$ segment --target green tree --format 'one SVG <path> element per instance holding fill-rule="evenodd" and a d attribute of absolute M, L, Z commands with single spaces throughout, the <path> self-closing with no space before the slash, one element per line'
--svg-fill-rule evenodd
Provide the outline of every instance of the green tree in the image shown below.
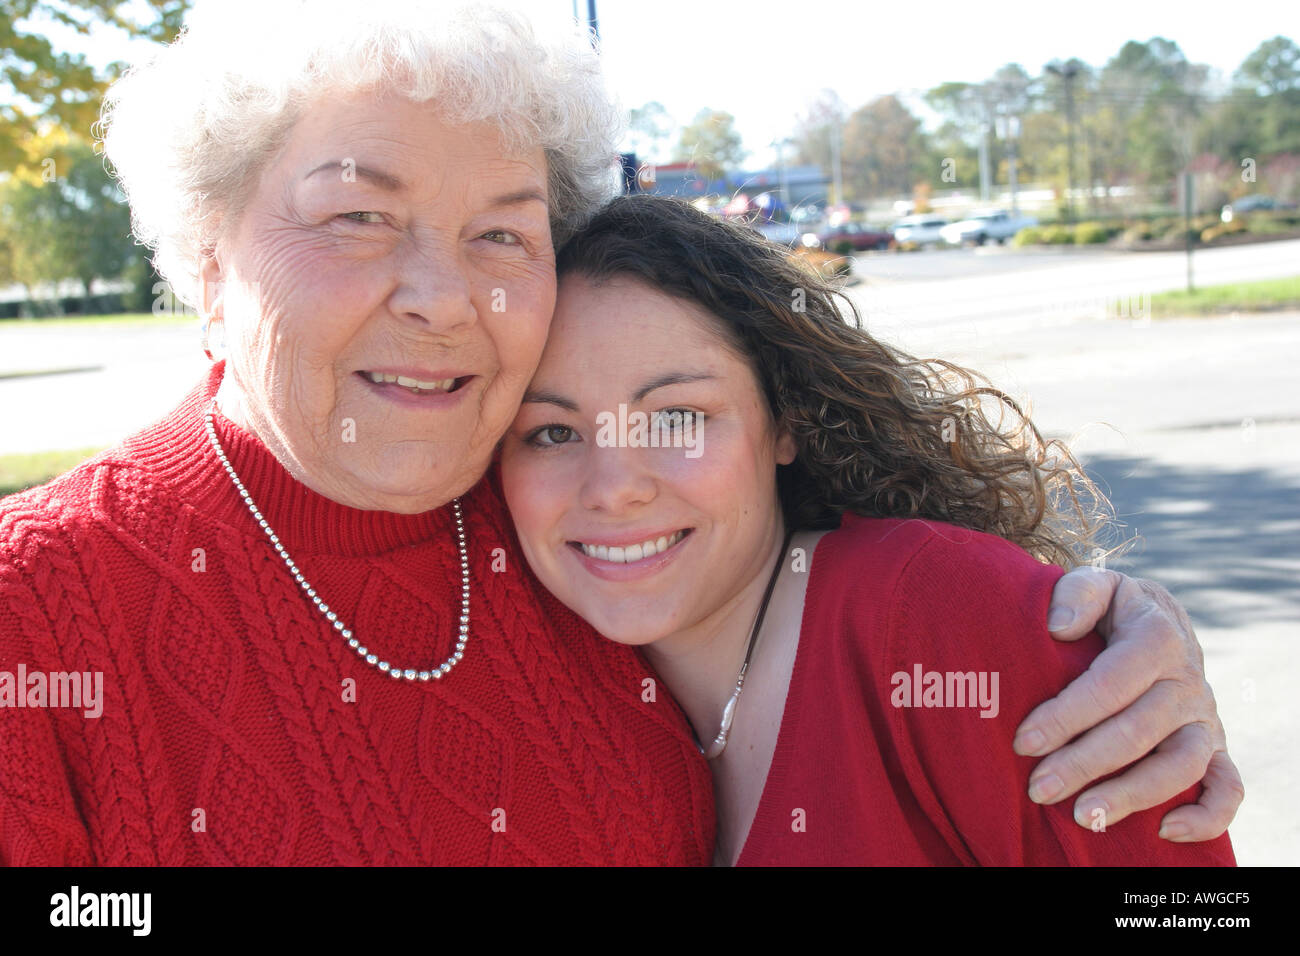
<path fill-rule="evenodd" d="M 66 149 L 63 168 L 54 163 L 50 180 L 37 183 L 11 178 L 0 196 L 0 240 L 11 248 L 10 276 L 29 288 L 41 282 L 56 282 L 70 278 L 79 280 L 89 300 L 93 279 L 118 279 L 132 259 L 129 211 L 114 182 L 104 169 L 102 158 L 89 147 L 78 143 Z"/>
<path fill-rule="evenodd" d="M 1264 42 L 1245 59 L 1234 75 L 1236 97 L 1221 119 L 1240 134 L 1239 152 L 1230 150 L 1232 155 L 1261 156 L 1300 151 L 1300 47 L 1289 38 L 1278 36 Z"/>
<path fill-rule="evenodd" d="M 56 51 L 45 31 L 45 23 L 57 23 L 85 36 L 109 26 L 130 35 L 165 42 L 175 37 L 193 0 L 149 0 L 127 3 L 116 0 L 0 0 L 0 169 L 11 170 L 32 158 L 25 144 L 51 126 L 62 127 L 73 136 L 90 142 L 92 125 L 98 117 L 102 95 L 109 82 L 120 74 L 124 65 L 116 62 L 97 69 L 84 55 Z M 130 17 L 127 10 L 147 12 L 148 16 L 143 22 Z"/>
<path fill-rule="evenodd" d="M 734 117 L 728 112 L 703 109 L 696 116 L 692 123 L 682 129 L 675 159 L 679 161 L 689 161 L 694 163 L 702 175 L 710 179 L 721 179 L 728 173 L 738 170 L 746 154 L 742 147 L 742 138 L 736 130 Z"/>

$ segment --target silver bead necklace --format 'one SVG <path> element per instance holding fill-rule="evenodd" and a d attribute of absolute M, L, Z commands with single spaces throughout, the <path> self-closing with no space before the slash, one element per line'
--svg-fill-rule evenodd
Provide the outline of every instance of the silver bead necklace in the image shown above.
<path fill-rule="evenodd" d="M 216 398 L 204 417 L 205 427 L 217 457 L 252 515 L 300 587 L 321 614 L 357 654 L 364 661 L 393 678 L 425 682 L 442 678 L 462 659 L 469 632 L 470 576 L 462 512 L 459 497 L 452 500 L 456 525 L 462 578 L 461 603 L 458 638 L 454 653 L 440 666 L 430 669 L 397 668 L 369 651 L 330 607 L 325 604 L 301 572 L 258 508 L 229 461 L 217 437 L 213 419 Z"/>

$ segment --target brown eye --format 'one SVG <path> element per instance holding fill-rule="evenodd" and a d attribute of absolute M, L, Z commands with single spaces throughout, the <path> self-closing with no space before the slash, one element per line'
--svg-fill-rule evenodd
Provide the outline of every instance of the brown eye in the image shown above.
<path fill-rule="evenodd" d="M 529 443 L 542 447 L 550 447 L 570 443 L 575 434 L 573 428 L 563 425 L 547 425 L 536 429 L 529 437 Z"/>

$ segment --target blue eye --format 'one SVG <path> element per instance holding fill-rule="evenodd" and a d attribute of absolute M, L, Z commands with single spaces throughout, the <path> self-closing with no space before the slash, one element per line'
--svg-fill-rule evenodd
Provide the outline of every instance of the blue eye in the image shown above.
<path fill-rule="evenodd" d="M 576 434 L 573 428 L 564 425 L 552 424 L 539 427 L 531 432 L 525 440 L 530 444 L 539 447 L 554 447 L 564 444 L 572 443 L 571 439 L 576 439 Z M 541 440 L 545 436 L 548 440 Z"/>

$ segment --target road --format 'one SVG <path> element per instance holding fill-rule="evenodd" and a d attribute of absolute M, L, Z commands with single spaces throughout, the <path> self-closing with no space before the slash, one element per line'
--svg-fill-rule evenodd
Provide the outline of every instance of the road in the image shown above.
<path fill-rule="evenodd" d="M 874 334 L 915 355 L 941 357 L 974 368 L 1030 407 L 1035 422 L 1048 436 L 1065 438 L 1109 497 L 1135 548 L 1110 566 L 1163 583 L 1188 609 L 1204 649 L 1206 670 L 1226 727 L 1231 752 L 1244 777 L 1248 795 L 1230 832 L 1242 865 L 1300 865 L 1300 822 L 1293 809 L 1300 764 L 1300 708 L 1294 688 L 1300 685 L 1300 331 L 1300 313 L 1174 320 L 1118 319 L 1115 302 L 1182 286 L 1181 256 L 1161 254 L 1024 259 L 950 252 L 896 263 L 883 255 L 860 258 L 857 269 L 869 278 L 850 292 Z M 1203 284 L 1297 274 L 1300 243 L 1287 243 L 1197 252 L 1196 273 Z M 924 277 L 927 270 L 959 274 L 952 279 Z"/>
<path fill-rule="evenodd" d="M 860 256 L 855 269 L 864 280 L 848 290 L 875 334 L 915 354 L 943 357 L 977 369 L 1028 403 L 1042 431 L 1069 439 L 1092 475 L 1100 481 L 1139 547 L 1113 566 L 1163 582 L 1188 607 L 1205 650 L 1206 666 L 1248 794 L 1232 831 L 1240 863 L 1300 865 L 1300 821 L 1293 809 L 1300 758 L 1300 652 L 1300 375 L 1300 313 L 1151 321 L 1141 314 L 1144 297 L 1185 283 L 1183 254 L 956 250 Z M 0 453 L 108 445 L 165 413 L 207 366 L 191 327 L 49 330 L 36 323 L 2 323 L 0 327 L 0 375 L 26 369 L 92 367 L 93 371 L 0 379 Z M 1300 241 L 1197 251 L 1194 265 L 1198 284 L 1287 276 L 1300 272 Z"/>

